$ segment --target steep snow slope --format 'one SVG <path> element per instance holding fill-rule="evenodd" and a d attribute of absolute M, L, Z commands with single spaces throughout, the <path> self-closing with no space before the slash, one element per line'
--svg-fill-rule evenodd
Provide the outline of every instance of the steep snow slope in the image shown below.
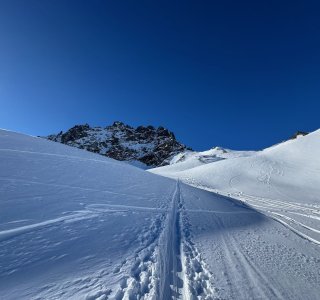
<path fill-rule="evenodd" d="M 318 299 L 320 253 L 317 245 L 297 235 L 288 228 L 251 208 L 229 198 L 185 185 L 179 182 L 154 175 L 117 161 L 60 144 L 7 131 L 0 131 L 0 290 L 2 299 L 215 299 Z"/>
<path fill-rule="evenodd" d="M 166 167 L 150 170 L 152 172 L 166 176 L 180 179 L 190 184 L 228 195 L 246 202 L 290 227 L 306 238 L 320 244 L 320 217 L 319 213 L 320 203 L 320 129 L 305 136 L 300 136 L 296 138 L 266 149 L 248 157 L 244 157 L 226 160 L 176 172 L 171 172 L 170 168 Z"/>

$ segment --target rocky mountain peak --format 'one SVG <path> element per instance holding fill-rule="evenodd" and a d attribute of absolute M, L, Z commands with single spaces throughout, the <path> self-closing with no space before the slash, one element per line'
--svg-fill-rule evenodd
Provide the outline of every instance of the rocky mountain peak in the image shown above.
<path fill-rule="evenodd" d="M 135 128 L 123 123 L 124 122 L 116 121 L 111 125 L 104 127 L 91 127 L 87 124 L 74 126 L 65 132 L 61 132 L 57 134 L 53 134 L 46 137 L 47 139 L 83 149 L 113 158 L 118 160 L 127 161 L 139 161 L 149 167 L 161 166 L 169 164 L 170 158 L 186 149 L 186 146 L 176 140 L 175 135 L 167 129 L 161 126 L 157 128 L 153 126 L 139 126 Z"/>
<path fill-rule="evenodd" d="M 295 139 L 299 136 L 303 136 L 308 135 L 308 132 L 300 131 L 298 131 L 293 134 L 295 135 L 293 135 L 288 139 Z"/>

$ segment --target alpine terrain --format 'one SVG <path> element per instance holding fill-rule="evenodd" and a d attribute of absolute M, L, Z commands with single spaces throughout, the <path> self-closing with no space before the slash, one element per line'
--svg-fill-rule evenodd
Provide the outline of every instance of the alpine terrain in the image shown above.
<path fill-rule="evenodd" d="M 320 130 L 257 152 L 242 152 L 218 148 L 199 153 L 184 150 L 168 160 L 169 165 L 146 171 L 124 162 L 48 140 L 0 129 L 0 294 L 2 299 L 160 299 L 319 299 L 320 265 Z M 102 136 L 96 152 L 102 153 L 110 151 L 108 142 L 113 136 L 109 129 L 93 129 L 85 126 L 83 136 L 59 134 L 51 139 L 88 148 L 91 136 Z M 125 131 L 132 132 L 132 138 L 127 142 L 130 157 L 139 160 L 135 153 L 142 153 L 135 139 L 138 129 L 119 129 L 126 125 L 114 124 L 114 136 L 123 144 L 126 138 L 119 133 Z M 162 132 L 170 137 L 163 129 L 150 129 L 150 142 Z M 141 160 L 149 165 L 162 164 L 166 153 L 161 159 Z"/>
<path fill-rule="evenodd" d="M 150 126 L 139 126 L 135 128 L 118 121 L 104 128 L 100 127 L 91 127 L 87 124 L 83 125 L 77 125 L 71 128 L 64 133 L 62 131 L 58 134 L 54 135 L 48 135 L 47 139 L 65 144 L 71 146 L 83 149 L 122 161 L 126 161 L 138 167 L 145 168 L 166 165 L 171 158 L 178 153 L 186 150 L 186 146 L 177 141 L 173 133 L 161 126 L 157 128 Z"/>

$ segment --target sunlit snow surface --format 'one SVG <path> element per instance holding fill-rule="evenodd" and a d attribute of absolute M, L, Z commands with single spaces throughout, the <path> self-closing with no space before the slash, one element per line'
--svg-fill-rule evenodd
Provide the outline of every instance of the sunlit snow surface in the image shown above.
<path fill-rule="evenodd" d="M 314 242 L 297 234 L 296 230 L 238 201 L 207 191 L 188 186 L 176 180 L 164 178 L 114 160 L 56 143 L 7 131 L 0 131 L 0 298 L 9 299 L 222 299 L 317 299 L 319 292 L 319 269 L 320 259 L 319 246 Z M 300 212 L 306 215 L 309 206 L 310 228 L 319 220 L 318 194 L 317 186 L 308 181 L 305 201 L 298 201 L 303 207 Z M 242 176 L 240 181 L 231 181 L 231 187 L 235 189 L 250 182 L 250 178 Z M 212 186 L 213 177 L 207 176 L 207 181 L 200 184 L 209 188 L 221 188 L 224 181 L 217 181 L 221 186 Z M 272 186 L 272 175 L 266 179 L 265 186 Z M 292 187 L 297 183 L 304 184 L 304 179 L 293 181 Z M 242 197 L 248 197 L 243 190 Z M 188 179 L 194 179 L 188 173 Z"/>
<path fill-rule="evenodd" d="M 303 237 L 320 245 L 320 129 L 306 136 L 300 136 L 296 139 L 285 142 L 255 153 L 247 157 L 242 157 L 220 161 L 196 167 L 180 167 L 180 163 L 162 168 L 153 169 L 151 172 L 174 178 L 179 178 L 183 181 L 192 185 L 233 197 L 244 202 L 279 221 L 285 223 Z"/>

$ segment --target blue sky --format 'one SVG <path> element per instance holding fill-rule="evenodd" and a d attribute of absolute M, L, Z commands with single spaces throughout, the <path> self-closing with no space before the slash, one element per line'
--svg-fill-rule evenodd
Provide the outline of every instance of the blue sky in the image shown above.
<path fill-rule="evenodd" d="M 260 149 L 287 138 L 297 130 L 311 131 L 320 127 L 320 8 L 316 1 L 129 1 L 9 0 L 0 2 L 0 127 L 35 135 L 44 135 L 65 130 L 76 124 L 85 124 L 105 126 L 118 119 L 133 126 L 151 124 L 157 126 L 162 125 L 171 129 L 182 142 L 196 149 L 206 149 L 216 145 L 238 149 Z"/>

